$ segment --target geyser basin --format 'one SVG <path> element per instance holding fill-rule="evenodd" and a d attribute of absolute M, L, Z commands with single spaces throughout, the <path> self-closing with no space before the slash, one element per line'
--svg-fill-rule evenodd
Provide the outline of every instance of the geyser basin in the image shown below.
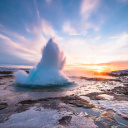
<path fill-rule="evenodd" d="M 36 68 L 31 69 L 29 75 L 25 72 L 23 71 L 19 71 L 16 73 L 15 74 L 15 79 L 16 77 L 15 83 L 22 85 L 30 85 L 28 86 L 35 85 L 53 85 L 62 85 L 68 83 L 69 83 L 69 79 L 63 74 L 62 70 L 64 66 L 66 61 L 66 56 L 65 58 L 63 52 L 60 52 L 60 50 L 58 46 L 54 41 L 53 38 L 52 39 L 51 38 L 43 49 L 42 52 L 42 57 L 39 63 L 38 63 Z"/>

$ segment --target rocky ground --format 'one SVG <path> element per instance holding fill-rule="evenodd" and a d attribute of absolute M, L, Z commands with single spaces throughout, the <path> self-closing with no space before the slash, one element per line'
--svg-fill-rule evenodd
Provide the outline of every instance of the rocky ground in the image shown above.
<path fill-rule="evenodd" d="M 48 128 L 55 127 L 69 127 L 78 128 L 107 127 L 107 128 L 112 127 L 116 127 L 123 128 L 128 127 L 128 81 L 127 76 L 122 76 L 114 78 L 115 77 L 108 79 L 98 78 L 76 77 L 69 77 L 74 83 L 70 85 L 58 87 L 44 87 L 40 89 L 38 88 L 36 89 L 21 87 L 18 85 L 13 84 L 15 79 L 12 72 L 2 72 L 0 78 L 0 128 L 14 128 L 21 127 L 30 128 L 28 127 L 35 128 L 40 128 L 44 127 Z"/>

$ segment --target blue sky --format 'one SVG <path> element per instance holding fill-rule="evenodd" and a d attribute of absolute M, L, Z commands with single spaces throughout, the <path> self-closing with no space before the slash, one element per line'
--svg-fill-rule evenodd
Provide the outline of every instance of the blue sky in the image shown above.
<path fill-rule="evenodd" d="M 55 36 L 58 43 L 60 47 L 64 52 L 67 58 L 67 65 L 100 64 L 106 64 L 114 62 L 119 63 L 123 63 L 128 64 L 128 13 L 128 0 L 0 0 L 0 65 L 34 65 L 40 60 L 42 47 L 45 45 L 49 38 Z"/>

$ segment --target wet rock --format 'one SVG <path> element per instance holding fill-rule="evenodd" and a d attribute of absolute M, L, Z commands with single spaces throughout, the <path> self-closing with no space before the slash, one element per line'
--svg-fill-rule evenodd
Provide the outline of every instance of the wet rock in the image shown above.
<path fill-rule="evenodd" d="M 14 111 L 18 113 L 28 110 L 29 107 L 31 107 L 30 103 L 29 105 L 22 105 L 18 107 L 18 108 Z"/>
<path fill-rule="evenodd" d="M 12 78 L 13 80 L 14 76 L 12 75 L 7 75 L 3 76 L 0 76 L 0 79 L 8 78 Z"/>
<path fill-rule="evenodd" d="M 119 87 L 115 87 L 115 88 L 111 90 L 106 90 L 110 93 L 114 93 L 121 94 L 128 95 L 128 86 L 123 86 L 125 87 L 120 86 Z"/>
<path fill-rule="evenodd" d="M 12 74 L 14 72 L 12 71 L 0 71 L 0 74 Z"/>
<path fill-rule="evenodd" d="M 44 99 L 40 99 L 36 100 L 25 100 L 21 101 L 17 104 L 15 105 L 18 106 L 16 110 L 14 111 L 19 113 L 25 111 L 30 107 L 37 106 L 34 104 L 36 104 L 42 101 Z"/>
<path fill-rule="evenodd" d="M 59 101 L 55 100 L 57 101 L 52 101 L 50 104 L 49 102 L 42 105 L 44 108 L 57 109 L 59 109 Z"/>
<path fill-rule="evenodd" d="M 78 107 L 91 108 L 96 107 L 88 101 L 85 100 L 77 96 L 67 96 L 62 98 L 61 97 L 62 102 L 63 102 L 67 104 L 72 104 Z"/>
<path fill-rule="evenodd" d="M 100 78 L 92 78 L 84 77 L 80 77 L 80 79 L 83 79 L 91 81 L 104 81 L 102 82 L 114 81 L 121 82 L 121 80 L 119 79 L 112 79 Z"/>
<path fill-rule="evenodd" d="M 91 97 L 89 98 L 92 100 L 105 100 L 105 98 L 97 95 L 103 94 L 102 93 L 94 92 L 92 93 L 90 93 L 85 96 Z"/>
<path fill-rule="evenodd" d="M 25 71 L 28 75 L 30 71 L 26 70 Z"/>
<path fill-rule="evenodd" d="M 45 98 L 43 99 L 32 100 L 28 100 L 20 101 L 17 105 L 18 107 L 15 112 L 22 112 L 26 110 L 30 107 L 37 106 L 41 106 L 45 108 L 55 109 L 59 109 L 59 105 L 60 101 L 59 102 L 58 98 Z"/>
<path fill-rule="evenodd" d="M 48 101 L 52 100 L 61 99 L 57 97 L 51 97 L 53 98 L 49 97 L 48 97 L 46 98 L 39 99 L 33 100 L 24 100 L 19 102 L 18 104 L 32 104 L 39 103 L 43 101 Z"/>
<path fill-rule="evenodd" d="M 4 85 L 6 83 L 0 83 L 0 85 Z"/>
<path fill-rule="evenodd" d="M 25 101 L 21 101 L 18 103 L 23 104 L 31 104 L 36 103 L 40 100 L 23 100 Z"/>
<path fill-rule="evenodd" d="M 46 98 L 45 98 L 33 100 L 24 100 L 19 102 L 19 104 L 31 104 L 38 103 L 42 101 L 48 101 L 52 99 L 57 99 L 53 97 L 54 98 L 48 98 L 50 97 Z"/>
<path fill-rule="evenodd" d="M 128 120 L 128 117 L 122 117 L 126 120 Z"/>
<path fill-rule="evenodd" d="M 116 95 L 115 93 L 114 98 L 115 99 L 121 101 L 128 101 L 128 95 Z"/>
<path fill-rule="evenodd" d="M 100 116 L 101 117 L 103 117 L 108 120 L 112 122 L 118 122 L 115 117 L 113 113 L 114 112 L 107 111 L 103 112 Z"/>
<path fill-rule="evenodd" d="M 40 103 L 43 107 L 48 108 L 55 109 L 59 109 L 58 106 L 58 105 L 60 102 L 61 101 L 67 104 L 72 104 L 78 107 L 90 108 L 95 107 L 95 106 L 88 101 L 85 100 L 77 96 L 73 95 L 70 96 L 62 97 L 57 98 L 59 97 L 49 98 L 47 98 L 35 100 L 28 100 L 20 101 L 19 104 L 25 105 L 29 104 L 34 105 L 36 103 Z"/>
<path fill-rule="evenodd" d="M 124 83 L 124 86 L 128 86 L 128 83 Z"/>
<path fill-rule="evenodd" d="M 4 109 L 8 107 L 8 104 L 6 103 L 0 103 L 0 110 Z"/>
<path fill-rule="evenodd" d="M 69 125 L 71 121 L 72 117 L 73 116 L 63 116 L 65 117 L 61 117 L 63 118 L 59 120 L 59 124 L 65 126 Z"/>

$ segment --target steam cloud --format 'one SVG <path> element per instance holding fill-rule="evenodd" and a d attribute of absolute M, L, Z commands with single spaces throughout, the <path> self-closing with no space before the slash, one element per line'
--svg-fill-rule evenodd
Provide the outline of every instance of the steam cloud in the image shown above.
<path fill-rule="evenodd" d="M 42 51 L 42 57 L 36 68 L 31 69 L 29 75 L 25 72 L 23 71 L 19 71 L 16 73 L 15 74 L 15 79 L 16 77 L 15 83 L 21 84 L 24 85 L 59 85 L 64 84 L 69 82 L 68 78 L 63 74 L 62 70 L 64 66 L 66 61 L 66 56 L 65 58 L 63 52 L 60 52 L 60 50 L 58 46 L 54 41 L 53 39 L 54 38 L 50 39 Z"/>

